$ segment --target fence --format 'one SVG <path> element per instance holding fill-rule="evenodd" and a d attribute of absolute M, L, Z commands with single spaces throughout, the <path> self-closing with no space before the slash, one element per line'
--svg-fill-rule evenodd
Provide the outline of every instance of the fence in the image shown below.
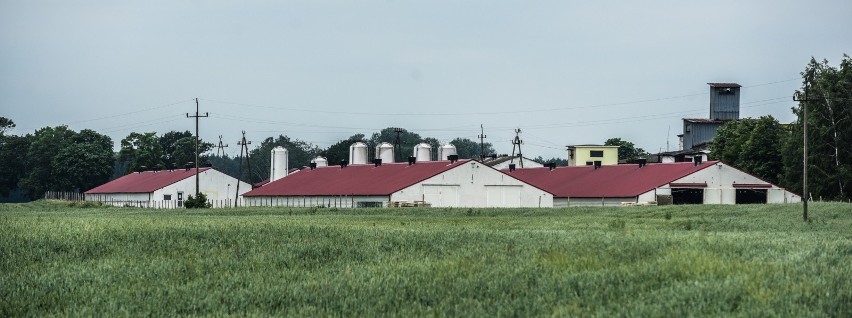
<path fill-rule="evenodd" d="M 44 195 L 44 200 L 53 200 L 76 201 L 84 201 L 85 197 L 83 193 L 71 192 L 51 191 L 47 191 Z"/>

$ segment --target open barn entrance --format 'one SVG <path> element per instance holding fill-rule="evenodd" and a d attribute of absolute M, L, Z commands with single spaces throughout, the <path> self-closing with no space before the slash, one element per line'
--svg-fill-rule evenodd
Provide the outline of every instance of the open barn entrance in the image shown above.
<path fill-rule="evenodd" d="M 672 198 L 673 204 L 677 205 L 684 204 L 704 204 L 704 189 L 688 188 L 671 188 Z"/>
<path fill-rule="evenodd" d="M 736 204 L 763 204 L 767 203 L 767 189 L 736 189 Z"/>

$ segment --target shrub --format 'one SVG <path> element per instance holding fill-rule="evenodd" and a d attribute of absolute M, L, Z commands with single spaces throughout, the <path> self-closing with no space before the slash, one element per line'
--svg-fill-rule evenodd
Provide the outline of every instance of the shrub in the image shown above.
<path fill-rule="evenodd" d="M 207 200 L 207 196 L 203 193 L 199 193 L 195 198 L 190 194 L 184 202 L 184 206 L 189 209 L 196 208 L 209 208 L 212 206 Z"/>

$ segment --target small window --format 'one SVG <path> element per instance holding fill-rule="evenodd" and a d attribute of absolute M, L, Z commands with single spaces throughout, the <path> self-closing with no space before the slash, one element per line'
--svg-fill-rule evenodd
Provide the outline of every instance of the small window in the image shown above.
<path fill-rule="evenodd" d="M 379 208 L 384 206 L 384 202 L 357 202 L 357 207 L 360 208 Z"/>
<path fill-rule="evenodd" d="M 590 157 L 603 157 L 603 151 L 597 150 L 591 150 L 590 153 Z"/>
<path fill-rule="evenodd" d="M 170 201 L 172 196 L 171 194 L 166 194 L 163 196 L 163 200 L 166 201 Z"/>

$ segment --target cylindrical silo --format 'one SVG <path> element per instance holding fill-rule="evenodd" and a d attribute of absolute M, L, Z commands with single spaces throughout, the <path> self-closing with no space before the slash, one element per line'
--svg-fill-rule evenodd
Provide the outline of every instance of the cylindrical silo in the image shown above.
<path fill-rule="evenodd" d="M 394 158 L 394 147 L 391 143 L 384 142 L 376 146 L 376 150 L 375 155 L 376 159 L 381 159 L 383 163 L 391 163 L 395 162 Z"/>
<path fill-rule="evenodd" d="M 453 144 L 447 143 L 439 148 L 438 151 L 438 160 L 448 160 L 448 156 L 453 155 L 457 155 L 457 150 L 455 146 Z"/>
<path fill-rule="evenodd" d="M 356 142 L 351 145 L 350 148 L 349 164 L 368 164 L 367 145 L 361 142 Z"/>
<path fill-rule="evenodd" d="M 420 143 L 414 147 L 413 155 L 418 162 L 432 161 L 431 150 L 431 145 L 424 143 Z"/>
<path fill-rule="evenodd" d="M 279 146 L 271 150 L 270 182 L 272 182 L 287 176 L 288 170 L 288 154 L 286 149 Z"/>
<path fill-rule="evenodd" d="M 316 164 L 316 167 L 326 167 L 328 164 L 327 158 L 319 156 L 310 161 Z"/>

